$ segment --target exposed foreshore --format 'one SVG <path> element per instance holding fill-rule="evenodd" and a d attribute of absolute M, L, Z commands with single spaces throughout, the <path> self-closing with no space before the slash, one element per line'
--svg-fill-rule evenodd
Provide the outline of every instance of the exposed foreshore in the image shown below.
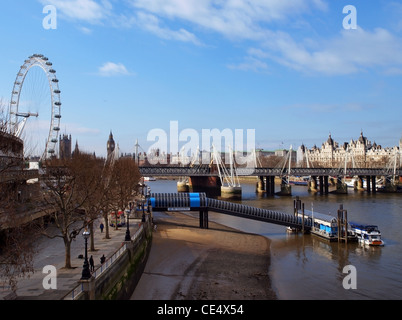
<path fill-rule="evenodd" d="M 260 235 L 246 233 L 209 221 L 209 229 L 199 229 L 198 224 L 198 219 L 188 214 L 176 212 L 168 213 L 156 213 L 154 219 L 156 226 L 153 236 L 153 242 L 149 258 L 142 276 L 132 296 L 132 300 L 252 300 L 277 299 L 276 294 L 272 289 L 268 273 L 270 264 L 270 240 Z"/>

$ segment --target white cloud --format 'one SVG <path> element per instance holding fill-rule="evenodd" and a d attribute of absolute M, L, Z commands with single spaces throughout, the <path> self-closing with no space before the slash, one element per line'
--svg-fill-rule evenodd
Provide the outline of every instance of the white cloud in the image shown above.
<path fill-rule="evenodd" d="M 79 27 L 78 29 L 84 34 L 90 35 L 91 33 L 92 35 L 92 30 L 86 27 Z"/>
<path fill-rule="evenodd" d="M 122 63 L 120 63 L 107 62 L 100 66 L 98 70 L 98 75 L 106 77 L 122 75 L 132 75 Z"/>
<path fill-rule="evenodd" d="M 267 62 L 266 64 L 265 62 L 255 57 L 247 56 L 242 63 L 236 64 L 232 64 L 228 65 L 229 70 L 230 69 L 246 71 L 263 72 L 267 72 L 268 68 Z"/>
<path fill-rule="evenodd" d="M 149 14 L 142 12 L 137 12 L 137 24 L 142 28 L 154 34 L 163 39 L 170 40 L 174 40 L 186 42 L 190 42 L 197 45 L 201 44 L 195 35 L 182 28 L 178 30 L 172 30 L 168 28 L 161 27 L 159 19 L 155 15 Z"/>
<path fill-rule="evenodd" d="M 257 1 L 235 0 L 219 1 L 221 0 L 131 0 L 130 2 L 135 9 L 173 21 L 179 19 L 187 23 L 190 23 L 207 30 L 211 30 L 232 39 L 247 39 L 256 40 L 265 37 L 266 29 L 259 25 L 262 24 L 280 20 L 287 20 L 291 16 L 311 11 L 311 6 L 323 11 L 326 7 L 325 3 L 321 0 L 273 0 Z"/>
<path fill-rule="evenodd" d="M 330 39 L 318 40 L 315 44 L 313 49 L 299 41 L 294 40 L 289 34 L 283 32 L 279 32 L 271 39 L 263 44 L 267 52 L 271 52 L 270 57 L 280 63 L 293 69 L 308 73 L 316 73 L 332 75 L 339 74 L 350 74 L 360 72 L 364 72 L 372 68 L 379 68 L 386 72 L 389 70 L 398 70 L 402 65 L 402 56 L 399 54 L 402 50 L 402 39 L 396 37 L 386 30 L 379 28 L 371 32 L 359 28 L 356 30 L 342 30 L 339 35 Z"/>
<path fill-rule="evenodd" d="M 255 71 L 267 70 L 267 62 L 272 60 L 291 69 L 305 73 L 313 73 L 331 75 L 342 75 L 363 72 L 373 68 L 379 68 L 382 72 L 390 74 L 397 74 L 402 67 L 402 39 L 398 38 L 385 29 L 378 28 L 372 31 L 360 29 L 352 30 L 341 30 L 339 34 L 323 38 L 306 39 L 292 36 L 287 31 L 273 29 L 280 21 L 282 26 L 297 19 L 303 19 L 317 11 L 325 12 L 329 9 L 327 2 L 323 0 L 268 0 L 264 1 L 230 0 L 225 1 L 213 0 L 129 0 L 133 7 L 138 10 L 137 14 L 145 29 L 165 39 L 173 39 L 198 43 L 198 38 L 192 33 L 183 29 L 175 32 L 167 28 L 160 27 L 164 23 L 184 23 L 195 30 L 204 30 L 214 32 L 234 41 L 254 41 L 253 48 L 249 49 L 242 63 L 235 65 L 228 65 L 228 68 Z"/>
<path fill-rule="evenodd" d="M 320 36 L 312 29 L 311 35 L 315 38 L 305 38 L 299 33 L 289 33 L 294 30 L 293 22 L 306 23 L 312 28 L 308 21 L 316 12 L 328 12 L 328 1 L 324 0 L 177 0 L 127 0 L 123 3 L 130 5 L 119 12 L 117 8 L 113 8 L 111 0 L 38 0 L 44 4 L 54 4 L 63 17 L 93 24 L 98 23 L 106 23 L 114 27 L 137 27 L 153 34 L 162 39 L 185 42 L 200 45 L 207 42 L 199 37 L 200 32 L 217 34 L 233 41 L 247 43 L 252 47 L 245 54 L 244 61 L 236 65 L 232 64 L 228 68 L 255 71 L 266 70 L 268 65 L 273 61 L 294 70 L 305 73 L 333 75 L 342 75 L 363 72 L 375 68 L 384 74 L 398 75 L 402 69 L 402 40 L 387 30 L 382 28 L 367 30 L 360 28 L 356 30 L 344 30 L 340 28 L 340 34 Z M 128 73 L 123 65 L 110 63 L 101 67 L 99 73 L 103 75 L 126 74 Z M 92 31 L 84 25 L 79 30 L 88 34 Z"/>
<path fill-rule="evenodd" d="M 44 5 L 55 5 L 57 12 L 57 14 L 61 14 L 61 16 L 68 19 L 84 21 L 90 23 L 99 23 L 108 16 L 112 9 L 112 6 L 110 2 L 106 0 L 103 0 L 99 3 L 93 0 L 38 0 Z"/>

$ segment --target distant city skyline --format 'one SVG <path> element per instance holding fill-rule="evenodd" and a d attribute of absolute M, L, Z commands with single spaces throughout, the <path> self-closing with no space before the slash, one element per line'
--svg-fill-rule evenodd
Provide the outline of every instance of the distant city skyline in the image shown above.
<path fill-rule="evenodd" d="M 147 141 L 147 134 L 155 129 L 169 130 L 170 121 L 178 121 L 181 130 L 190 128 L 201 134 L 202 129 L 255 130 L 255 148 L 270 150 L 283 148 L 320 145 L 331 134 L 335 141 L 346 142 L 358 138 L 361 130 L 372 141 L 385 147 L 397 146 L 402 135 L 402 6 L 400 2 L 379 0 L 342 3 L 326 0 L 241 1 L 117 0 L 22 0 L 18 2 L 4 2 L 0 14 L 0 38 L 3 44 L 0 80 L 0 99 L 8 105 L 17 71 L 27 57 L 35 53 L 43 54 L 49 58 L 57 72 L 62 102 L 60 132 L 71 135 L 82 150 L 106 157 L 106 143 L 111 130 L 121 153 L 134 153 L 136 139 L 146 152 L 155 141 Z M 350 4 L 357 10 L 355 18 L 343 10 Z"/>

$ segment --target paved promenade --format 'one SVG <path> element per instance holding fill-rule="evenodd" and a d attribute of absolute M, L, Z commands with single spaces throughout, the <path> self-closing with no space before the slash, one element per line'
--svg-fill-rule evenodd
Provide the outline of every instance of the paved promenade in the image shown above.
<path fill-rule="evenodd" d="M 85 241 L 82 236 L 78 236 L 71 244 L 71 259 L 72 269 L 64 269 L 65 257 L 65 253 L 63 240 L 59 238 L 50 239 L 45 236 L 38 241 L 37 252 L 34 258 L 34 266 L 35 272 L 28 278 L 19 279 L 17 287 L 16 296 L 12 295 L 7 285 L 1 283 L 0 294 L 0 299 L 9 299 L 50 300 L 59 300 L 76 287 L 82 274 L 84 259 L 78 257 L 82 254 L 84 257 L 85 245 Z M 102 234 L 99 227 L 101 221 L 97 221 L 94 227 L 95 251 L 88 251 L 88 259 L 92 254 L 95 265 L 95 270 L 101 265 L 100 261 L 100 257 L 104 254 L 107 259 L 115 253 L 121 246 L 124 241 L 126 231 L 126 227 L 121 227 L 117 230 L 113 227 L 109 227 L 110 239 L 104 239 L 105 233 L 104 229 Z M 57 271 L 57 289 L 45 289 L 43 286 L 43 280 L 47 274 L 42 272 L 45 265 L 52 265 L 56 267 Z M 138 223 L 134 223 L 130 220 L 130 231 L 131 237 L 138 229 Z M 90 243 L 88 239 L 88 249 L 90 249 Z"/>

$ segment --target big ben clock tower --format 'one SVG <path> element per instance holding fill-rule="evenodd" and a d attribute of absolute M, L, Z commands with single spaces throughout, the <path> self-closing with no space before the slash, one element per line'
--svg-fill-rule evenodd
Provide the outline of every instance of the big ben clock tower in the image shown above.
<path fill-rule="evenodd" d="M 110 132 L 109 138 L 107 142 L 107 153 L 108 159 L 111 154 L 112 154 L 115 149 L 115 141 L 114 141 L 112 132 Z"/>

